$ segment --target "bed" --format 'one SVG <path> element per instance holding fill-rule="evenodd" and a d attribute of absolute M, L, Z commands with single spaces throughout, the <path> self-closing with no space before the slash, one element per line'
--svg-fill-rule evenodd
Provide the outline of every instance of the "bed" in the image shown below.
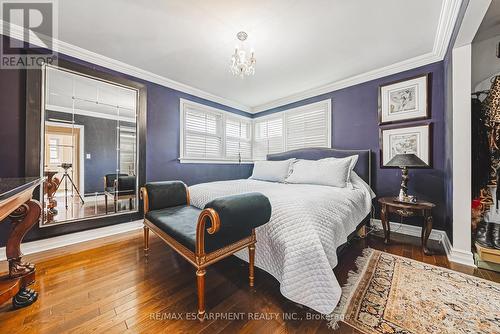
<path fill-rule="evenodd" d="M 257 244 L 256 249 L 255 265 L 269 273 L 279 281 L 282 295 L 295 302 L 309 307 L 322 314 L 330 314 L 339 302 L 341 295 L 341 288 L 332 270 L 338 263 L 337 252 L 339 247 L 345 244 L 360 226 L 369 218 L 374 194 L 370 187 L 371 181 L 370 164 L 370 150 L 343 150 L 320 148 L 295 150 L 277 154 L 268 155 L 267 160 L 284 160 L 292 158 L 314 160 L 330 157 L 342 158 L 352 155 L 358 155 L 358 161 L 351 177 L 352 187 L 340 188 L 319 185 L 278 183 L 248 179 L 212 182 L 190 186 L 190 195 L 191 205 L 202 208 L 210 201 L 218 197 L 249 192 L 260 192 L 268 197 L 273 207 L 269 223 L 256 229 Z M 248 252 L 242 251 L 235 254 L 240 258 L 248 262 Z"/>

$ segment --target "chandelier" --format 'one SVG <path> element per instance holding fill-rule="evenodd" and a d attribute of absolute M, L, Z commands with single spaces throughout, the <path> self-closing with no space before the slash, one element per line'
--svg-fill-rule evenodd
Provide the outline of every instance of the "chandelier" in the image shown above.
<path fill-rule="evenodd" d="M 244 42 L 248 36 L 246 32 L 241 31 L 237 35 L 237 37 L 240 42 L 240 46 L 235 48 L 235 51 L 231 59 L 230 69 L 233 74 L 242 78 L 245 76 L 254 75 L 255 71 L 256 58 L 253 50 L 247 51 L 244 47 Z"/>

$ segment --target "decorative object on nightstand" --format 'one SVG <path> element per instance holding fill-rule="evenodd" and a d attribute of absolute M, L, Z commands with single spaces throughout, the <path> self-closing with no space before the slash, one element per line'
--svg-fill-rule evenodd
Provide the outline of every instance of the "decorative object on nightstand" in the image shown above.
<path fill-rule="evenodd" d="M 381 220 L 384 232 L 384 240 L 385 244 L 390 244 L 390 235 L 389 214 L 394 213 L 402 218 L 411 217 L 423 217 L 423 224 L 421 236 L 423 254 L 427 255 L 432 255 L 432 253 L 427 246 L 427 242 L 431 232 L 433 224 L 432 210 L 435 206 L 435 204 L 429 202 L 417 200 L 415 203 L 404 203 L 395 201 L 395 197 L 383 197 L 378 200 L 381 206 Z"/>
<path fill-rule="evenodd" d="M 428 165 L 418 157 L 414 154 L 409 154 L 405 153 L 396 155 L 385 165 L 388 167 L 398 167 L 402 169 L 402 178 L 400 191 L 399 196 L 394 200 L 398 202 L 416 204 L 417 200 L 415 196 L 408 196 L 408 183 L 409 179 L 408 172 L 408 168 L 428 167 Z"/>

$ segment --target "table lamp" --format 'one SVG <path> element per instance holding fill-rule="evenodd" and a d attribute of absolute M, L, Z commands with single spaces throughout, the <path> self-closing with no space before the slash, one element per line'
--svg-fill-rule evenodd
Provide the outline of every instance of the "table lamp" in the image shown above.
<path fill-rule="evenodd" d="M 409 154 L 405 153 L 396 155 L 384 166 L 391 167 L 398 167 L 402 169 L 402 178 L 400 191 L 399 195 L 396 199 L 396 201 L 407 203 L 415 203 L 417 198 L 408 195 L 408 183 L 409 179 L 408 172 L 408 168 L 423 167 L 428 167 L 428 165 L 417 156 L 414 154 Z"/>

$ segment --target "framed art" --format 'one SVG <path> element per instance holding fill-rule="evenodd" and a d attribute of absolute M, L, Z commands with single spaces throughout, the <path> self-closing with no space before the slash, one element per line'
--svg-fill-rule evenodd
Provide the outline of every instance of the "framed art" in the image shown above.
<path fill-rule="evenodd" d="M 429 83 L 430 75 L 426 74 L 420 76 L 386 84 L 379 87 L 379 125 L 398 122 L 421 119 L 426 119 L 430 117 L 429 97 Z"/>
<path fill-rule="evenodd" d="M 390 168 L 385 166 L 396 154 L 412 153 L 416 155 L 428 165 L 428 167 L 431 167 L 432 152 L 432 124 L 425 124 L 406 126 L 402 126 L 383 129 L 380 130 L 380 146 L 381 150 L 380 155 L 380 164 L 382 168 Z"/>

